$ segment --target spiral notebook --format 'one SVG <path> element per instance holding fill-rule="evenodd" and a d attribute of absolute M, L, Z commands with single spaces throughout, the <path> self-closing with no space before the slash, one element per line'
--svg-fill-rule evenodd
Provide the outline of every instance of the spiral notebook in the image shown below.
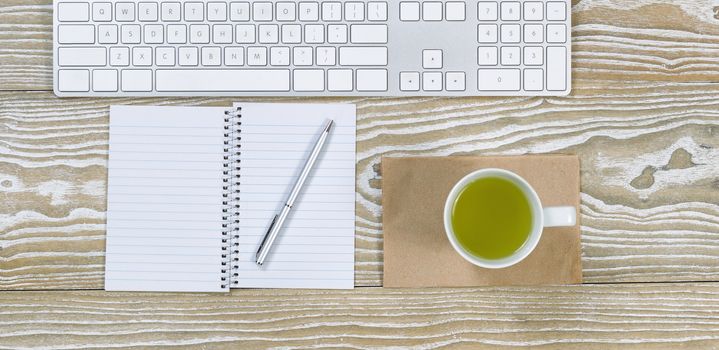
<path fill-rule="evenodd" d="M 226 292 L 231 288 L 354 288 L 355 168 L 355 106 L 340 104 L 276 104 L 240 103 L 230 109 L 218 107 L 111 106 L 110 117 L 105 290 L 116 291 Z M 281 206 L 316 138 L 324 121 L 329 118 L 336 122 L 328 141 L 266 263 L 260 267 L 255 264 L 254 255 L 271 219 Z"/>

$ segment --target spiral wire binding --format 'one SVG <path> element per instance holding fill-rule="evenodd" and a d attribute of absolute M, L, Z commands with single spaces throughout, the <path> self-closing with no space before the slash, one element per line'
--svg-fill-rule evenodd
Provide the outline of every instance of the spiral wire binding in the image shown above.
<path fill-rule="evenodd" d="M 236 109 L 225 111 L 224 124 L 224 146 L 222 186 L 222 267 L 221 288 L 226 289 L 238 285 L 239 257 L 239 222 L 240 168 L 241 112 L 241 106 Z"/>

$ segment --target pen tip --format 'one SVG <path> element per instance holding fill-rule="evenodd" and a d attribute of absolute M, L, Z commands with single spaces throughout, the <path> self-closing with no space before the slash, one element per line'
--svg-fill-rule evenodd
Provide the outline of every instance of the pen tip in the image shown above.
<path fill-rule="evenodd" d="M 326 125 L 325 130 L 326 131 L 330 131 L 330 130 L 332 127 L 334 123 L 335 122 L 331 119 L 329 119 Z"/>

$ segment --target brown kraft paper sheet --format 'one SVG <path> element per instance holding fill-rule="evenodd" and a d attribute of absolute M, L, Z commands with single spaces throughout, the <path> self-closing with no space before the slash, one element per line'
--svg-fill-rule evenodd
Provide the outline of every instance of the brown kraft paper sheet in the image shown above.
<path fill-rule="evenodd" d="M 384 287 L 453 287 L 519 285 L 577 284 L 582 282 L 580 235 L 579 222 L 573 227 L 545 228 L 538 245 L 528 257 L 516 265 L 501 269 L 487 269 L 476 266 L 468 262 L 455 252 L 445 234 L 443 222 L 443 210 L 446 199 L 453 186 L 464 176 L 476 170 L 486 168 L 502 168 L 516 173 L 528 181 L 538 194 L 543 206 L 573 206 L 579 210 L 579 158 L 574 155 L 529 155 L 525 156 L 474 156 L 394 158 L 386 157 L 382 159 L 382 169 L 384 252 Z"/>

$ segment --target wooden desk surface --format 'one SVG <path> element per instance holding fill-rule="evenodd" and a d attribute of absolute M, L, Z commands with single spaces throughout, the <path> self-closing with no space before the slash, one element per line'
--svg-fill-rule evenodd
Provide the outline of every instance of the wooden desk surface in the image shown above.
<path fill-rule="evenodd" d="M 226 295 L 111 293 L 102 292 L 108 113 L 109 104 L 229 105 L 235 98 L 187 98 L 57 99 L 52 92 L 52 0 L 3 0 L 0 4 L 0 290 L 0 348 L 39 347 L 84 348 L 170 346 L 215 348 L 314 347 L 351 348 L 452 346 L 478 348 L 502 346 L 597 349 L 619 346 L 642 348 L 674 348 L 681 344 L 699 348 L 719 348 L 719 18 L 719 2 L 712 0 L 573 0 L 573 94 L 566 98 L 472 98 L 332 99 L 358 104 L 358 185 L 356 253 L 356 286 L 354 292 L 242 290 Z M 566 151 L 580 155 L 582 163 L 582 250 L 585 285 L 568 287 L 396 290 L 382 288 L 381 176 L 378 166 L 382 155 L 516 154 Z"/>

